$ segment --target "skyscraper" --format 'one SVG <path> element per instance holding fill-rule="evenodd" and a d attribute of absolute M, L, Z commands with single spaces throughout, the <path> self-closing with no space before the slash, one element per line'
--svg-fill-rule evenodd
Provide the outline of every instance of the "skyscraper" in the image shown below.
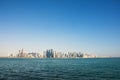
<path fill-rule="evenodd" d="M 46 51 L 46 57 L 49 58 L 53 58 L 54 56 L 54 54 L 53 49 L 50 49 Z"/>

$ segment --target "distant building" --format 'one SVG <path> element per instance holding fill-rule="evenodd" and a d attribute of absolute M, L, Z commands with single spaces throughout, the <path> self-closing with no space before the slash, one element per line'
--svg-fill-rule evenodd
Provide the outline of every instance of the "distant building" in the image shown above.
<path fill-rule="evenodd" d="M 46 58 L 53 58 L 54 56 L 54 54 L 53 49 L 50 49 L 46 51 Z"/>
<path fill-rule="evenodd" d="M 14 54 L 10 54 L 9 56 L 10 58 L 14 58 L 15 57 Z"/>
<path fill-rule="evenodd" d="M 31 52 L 33 53 L 28 53 L 28 57 L 29 56 L 33 58 L 39 58 L 39 54 L 37 53 L 35 53 Z"/>
<path fill-rule="evenodd" d="M 28 56 L 26 55 L 28 54 L 24 53 L 23 49 L 18 51 L 20 52 L 17 54 L 18 59 L 19 58 L 24 58 Z"/>

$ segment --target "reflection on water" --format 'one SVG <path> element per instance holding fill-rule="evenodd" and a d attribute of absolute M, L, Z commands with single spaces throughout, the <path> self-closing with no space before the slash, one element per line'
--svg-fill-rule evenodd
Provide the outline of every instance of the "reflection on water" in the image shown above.
<path fill-rule="evenodd" d="M 97 58 L 91 59 L 32 59 L 14 58 L 0 58 L 0 80 L 120 80 L 120 58 L 113 58 L 95 59 Z"/>

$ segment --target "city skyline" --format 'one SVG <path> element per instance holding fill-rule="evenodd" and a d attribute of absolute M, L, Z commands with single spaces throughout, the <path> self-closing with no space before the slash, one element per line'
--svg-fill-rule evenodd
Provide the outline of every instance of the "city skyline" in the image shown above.
<path fill-rule="evenodd" d="M 5 56 L 20 49 L 20 48 L 24 48 L 27 52 L 32 52 L 30 51 L 36 52 L 43 51 L 47 49 L 51 49 L 51 48 L 58 51 L 67 52 L 67 51 L 74 52 L 80 52 L 78 51 L 94 54 L 98 56 L 107 56 L 120 57 L 120 5 L 120 1 L 118 0 L 66 0 L 0 0 L 0 56 L 4 57 Z"/>
<path fill-rule="evenodd" d="M 25 52 L 24 49 L 19 50 L 17 53 L 8 54 L 10 55 L 6 57 L 11 58 L 99 58 L 101 57 L 94 54 L 90 54 L 81 52 L 68 52 L 70 51 L 66 52 L 56 51 L 52 49 L 47 49 L 46 51 L 40 52 Z M 107 58 L 108 57 L 109 59 L 110 56 L 104 56 Z M 102 57 L 103 59 L 103 56 Z"/>

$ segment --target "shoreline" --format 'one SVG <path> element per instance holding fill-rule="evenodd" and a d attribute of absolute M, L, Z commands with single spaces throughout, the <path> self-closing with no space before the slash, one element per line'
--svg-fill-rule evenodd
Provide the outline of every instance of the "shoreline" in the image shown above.
<path fill-rule="evenodd" d="M 27 59 L 94 59 L 107 58 L 120 58 L 120 57 L 102 57 L 90 58 L 81 58 L 83 57 L 79 58 L 29 58 L 25 57 L 27 58 L 23 57 L 23 58 L 21 56 L 21 59 L 24 59 L 24 58 Z M 18 57 L 0 57 L 1 58 L 12 58 L 10 59 L 15 58 L 20 58 Z"/>

